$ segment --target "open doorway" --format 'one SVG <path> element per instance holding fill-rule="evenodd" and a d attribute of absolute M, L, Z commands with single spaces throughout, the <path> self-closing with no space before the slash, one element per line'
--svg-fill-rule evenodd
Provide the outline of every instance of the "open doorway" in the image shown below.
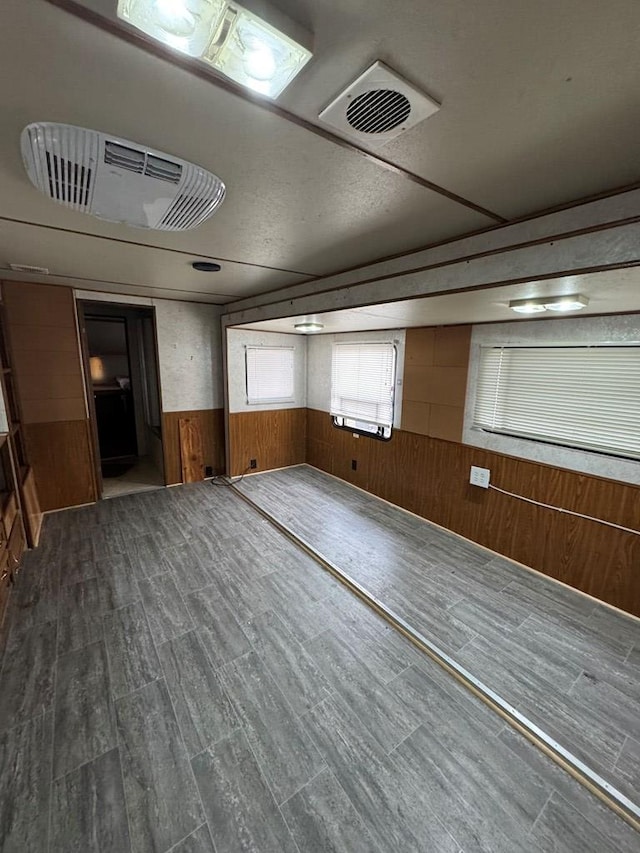
<path fill-rule="evenodd" d="M 154 312 L 152 308 L 132 307 L 85 301 L 79 304 L 80 323 L 82 334 L 90 414 L 92 420 L 96 461 L 96 475 L 101 496 L 105 498 L 161 487 L 164 483 L 160 401 Z"/>

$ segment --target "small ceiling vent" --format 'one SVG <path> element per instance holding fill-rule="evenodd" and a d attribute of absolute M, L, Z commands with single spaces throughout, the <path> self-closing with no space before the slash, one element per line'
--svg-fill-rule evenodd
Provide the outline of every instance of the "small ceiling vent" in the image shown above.
<path fill-rule="evenodd" d="M 378 61 L 332 101 L 318 116 L 321 121 L 332 126 L 346 137 L 374 146 L 381 145 L 398 136 L 439 110 L 440 106 L 437 102 L 405 80 L 382 63 Z"/>
<path fill-rule="evenodd" d="M 36 266 L 32 265 L 16 264 L 9 264 L 9 267 L 12 271 L 30 274 L 45 275 L 49 275 L 49 269 L 44 267 Z"/>
<path fill-rule="evenodd" d="M 24 128 L 21 138 L 23 161 L 31 182 L 50 198 L 75 210 L 91 214 L 104 220 L 150 229 L 180 231 L 197 227 L 213 214 L 225 197 L 225 185 L 217 176 L 196 165 L 132 142 L 74 126 L 49 123 L 33 123 Z"/>

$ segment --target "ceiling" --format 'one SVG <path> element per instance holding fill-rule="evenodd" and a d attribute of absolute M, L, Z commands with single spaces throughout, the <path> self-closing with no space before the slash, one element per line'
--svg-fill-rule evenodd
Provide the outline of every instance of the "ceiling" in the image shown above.
<path fill-rule="evenodd" d="M 2 124 L 0 128 L 0 277 L 37 280 L 6 271 L 11 262 L 49 267 L 51 282 L 116 293 L 223 303 L 339 271 L 640 180 L 638 107 L 640 7 L 636 0 L 567 0 L 563 1 L 489 0 L 479 5 L 457 0 L 325 0 L 269 0 L 314 33 L 314 58 L 277 102 L 289 114 L 273 112 L 144 48 L 143 39 L 134 44 L 45 0 L 3 0 L 0 54 Z M 60 121 L 99 130 L 193 161 L 218 174 L 227 183 L 228 195 L 218 212 L 200 228 L 182 233 L 148 231 L 104 222 L 53 203 L 29 184 L 20 159 L 19 134 L 27 122 Z M 314 131 L 320 109 L 376 59 L 380 59 L 443 103 L 440 112 L 375 152 L 388 163 L 373 160 Z M 75 5 L 115 21 L 116 0 L 85 0 Z M 219 273 L 194 273 L 190 260 L 215 259 L 223 266 Z"/>
<path fill-rule="evenodd" d="M 283 318 L 242 325 L 238 327 L 267 331 L 301 334 L 295 330 L 295 323 L 318 322 L 324 326 L 321 334 L 415 327 L 524 320 L 552 319 L 560 317 L 632 312 L 640 310 L 640 271 L 636 269 L 617 270 L 502 286 L 472 291 L 414 299 L 324 313 Z M 566 314 L 548 311 L 540 314 L 528 315 L 514 313 L 509 307 L 509 300 L 576 294 L 587 296 L 590 302 L 584 309 Z"/>

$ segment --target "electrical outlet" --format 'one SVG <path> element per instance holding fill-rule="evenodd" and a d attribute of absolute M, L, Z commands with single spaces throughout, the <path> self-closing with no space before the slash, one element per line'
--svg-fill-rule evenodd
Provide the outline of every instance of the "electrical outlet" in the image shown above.
<path fill-rule="evenodd" d="M 351 469 L 354 471 L 358 470 L 357 469 L 357 460 L 353 459 L 352 458 L 351 465 Z"/>
<path fill-rule="evenodd" d="M 487 489 L 489 487 L 490 479 L 490 469 L 483 468 L 475 466 L 471 466 L 470 475 L 470 484 Z"/>
<path fill-rule="evenodd" d="M 249 468 L 252 469 L 256 469 L 257 467 L 257 460 L 255 459 L 251 459 L 249 464 Z"/>

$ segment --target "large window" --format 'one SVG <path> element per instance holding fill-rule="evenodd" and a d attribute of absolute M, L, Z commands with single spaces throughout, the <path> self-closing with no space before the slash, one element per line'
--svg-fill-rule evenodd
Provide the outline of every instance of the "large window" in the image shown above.
<path fill-rule="evenodd" d="M 396 358 L 396 349 L 393 343 L 338 343 L 332 347 L 331 413 L 335 426 L 385 439 L 390 437 L 393 423 Z"/>
<path fill-rule="evenodd" d="M 294 401 L 294 349 L 290 347 L 259 347 L 247 346 L 246 351 L 246 376 L 247 404 L 258 404 L 287 403 Z"/>
<path fill-rule="evenodd" d="M 594 346 L 501 347 L 482 347 L 480 359 L 473 426 L 487 431 L 635 459 L 640 459 L 640 346 Z"/>

